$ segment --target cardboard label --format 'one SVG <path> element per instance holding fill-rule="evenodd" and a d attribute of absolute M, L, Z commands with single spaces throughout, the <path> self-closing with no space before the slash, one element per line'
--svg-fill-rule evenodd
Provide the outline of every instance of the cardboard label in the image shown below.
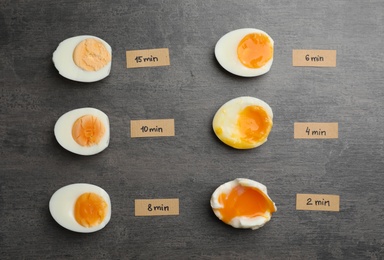
<path fill-rule="evenodd" d="M 131 120 L 131 138 L 142 137 L 151 137 L 170 136 L 174 136 L 175 134 L 174 119 L 156 119 L 154 120 Z"/>
<path fill-rule="evenodd" d="M 338 137 L 338 123 L 334 122 L 330 123 L 323 123 L 325 122 L 317 123 L 302 123 L 297 122 L 295 123 L 294 124 L 294 138 L 297 139 L 337 139 Z"/>
<path fill-rule="evenodd" d="M 303 210 L 324 211 L 339 211 L 340 205 L 340 197 L 339 195 L 317 194 L 297 194 L 296 199 L 296 210 Z"/>
<path fill-rule="evenodd" d="M 170 65 L 169 50 L 168 48 L 162 48 L 158 49 L 136 50 L 130 51 L 126 51 L 126 56 L 127 68 L 153 67 L 160 66 L 166 66 Z"/>
<path fill-rule="evenodd" d="M 179 199 L 138 199 L 136 200 L 135 201 L 135 216 L 153 216 L 174 215 L 179 215 Z"/>
<path fill-rule="evenodd" d="M 293 50 L 292 57 L 293 62 L 293 66 L 300 66 L 321 67 L 336 67 L 336 50 Z"/>

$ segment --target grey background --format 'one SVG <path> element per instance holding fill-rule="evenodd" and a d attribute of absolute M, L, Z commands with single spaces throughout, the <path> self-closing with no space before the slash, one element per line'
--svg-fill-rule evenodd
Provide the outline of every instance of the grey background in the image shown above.
<path fill-rule="evenodd" d="M 0 258 L 5 259 L 339 259 L 383 259 L 384 252 L 383 127 L 383 71 L 384 1 L 329 0 L 319 1 L 112 1 L 95 1 L 1 0 L 0 5 L 0 156 Z M 274 111 L 274 126 L 268 142 L 258 149 L 243 151 L 234 150 L 222 144 L 211 131 L 211 121 L 216 110 L 229 99 L 244 95 L 255 96 L 269 103 Z M 209 201 L 212 192 L 221 184 L 238 177 L 250 178 L 265 184 L 278 209 L 269 223 L 259 231 L 236 230 L 220 222 L 211 211 Z M 101 186 L 110 194 L 112 202 L 112 219 L 104 230 L 92 234 L 79 234 L 68 231 L 58 225 L 50 216 L 48 202 L 52 194 L 62 186 L 78 182 L 86 182 Z M 275 59 L 270 73 L 256 78 L 242 78 L 229 74 L 218 65 L 213 53 L 215 42 L 228 31 L 246 27 L 259 28 L 269 33 L 275 41 Z M 99 82 L 90 84 L 72 82 L 60 76 L 51 62 L 53 52 L 61 40 L 81 34 L 90 34 L 105 39 L 114 49 L 111 76 Z M 53 129 L 56 120 L 67 111 L 86 106 L 98 108 L 109 116 L 111 125 L 111 144 L 103 153 L 90 157 L 82 157 L 66 151 L 54 140 Z M 175 118 L 176 137 L 130 139 L 130 119 Z M 170 49 L 171 66 L 152 68 L 126 69 L 125 50 L 164 48 Z M 134 200 L 148 198 L 180 198 L 180 215 L 169 217 L 134 217 Z M 299 68 L 292 65 L 292 49 L 337 49 L 337 68 Z M 339 122 L 339 138 L 332 140 L 293 140 L 293 122 Z M 297 193 L 338 194 L 341 199 L 341 212 L 296 211 L 295 198 Z"/>

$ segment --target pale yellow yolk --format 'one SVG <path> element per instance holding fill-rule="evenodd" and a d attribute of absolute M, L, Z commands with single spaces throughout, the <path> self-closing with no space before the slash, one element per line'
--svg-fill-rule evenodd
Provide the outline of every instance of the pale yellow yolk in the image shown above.
<path fill-rule="evenodd" d="M 85 227 L 91 227 L 99 225 L 103 221 L 107 214 L 107 204 L 105 200 L 100 196 L 94 193 L 83 193 L 77 200 L 75 204 L 74 215 L 77 222 L 81 225 Z"/>
<path fill-rule="evenodd" d="M 89 71 L 96 71 L 101 69 L 111 61 L 111 55 L 102 42 L 93 38 L 88 38 L 79 43 L 76 47 L 73 53 L 73 59 L 76 65 L 84 70 Z"/>
<path fill-rule="evenodd" d="M 90 146 L 98 144 L 104 135 L 105 133 L 105 127 L 98 117 L 91 115 L 86 115 L 81 117 L 76 120 L 72 127 L 72 137 L 79 145 L 84 146 Z"/>
<path fill-rule="evenodd" d="M 273 124 L 271 119 L 268 115 L 266 111 L 260 106 L 253 105 L 255 106 L 248 106 L 239 113 L 239 117 L 237 122 L 237 126 L 239 130 L 241 140 L 247 143 L 256 143 L 264 141 L 268 136 Z"/>
<path fill-rule="evenodd" d="M 237 51 L 238 58 L 243 65 L 249 68 L 253 68 L 254 69 L 263 67 L 273 56 L 273 46 L 268 36 L 260 33 L 252 33 L 245 36 L 240 42 L 238 46 Z"/>
<path fill-rule="evenodd" d="M 219 211 L 222 217 L 222 221 L 229 224 L 231 220 L 236 217 L 247 217 L 252 218 L 260 216 L 268 217 L 268 213 L 272 213 L 276 211 L 273 202 L 269 198 L 265 196 L 263 192 L 255 188 L 238 185 L 231 190 L 229 194 L 221 193 L 218 199 L 219 203 L 223 205 L 223 208 L 219 209 Z"/>

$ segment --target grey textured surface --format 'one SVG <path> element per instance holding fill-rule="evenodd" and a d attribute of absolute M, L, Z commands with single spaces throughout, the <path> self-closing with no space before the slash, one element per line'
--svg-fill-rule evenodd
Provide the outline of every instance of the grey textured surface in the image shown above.
<path fill-rule="evenodd" d="M 382 0 L 364 1 L 330 0 L 318 1 L 101 1 L 1 0 L 0 5 L 0 156 L 0 259 L 338 259 L 383 259 L 384 251 L 383 126 L 383 76 L 384 4 Z M 254 96 L 269 102 L 275 114 L 274 126 L 268 142 L 258 149 L 246 151 L 234 150 L 220 143 L 211 130 L 211 121 L 216 110 L 229 99 L 244 95 Z M 212 213 L 209 204 L 210 195 L 218 185 L 238 177 L 246 177 L 265 183 L 279 210 L 266 226 L 257 231 L 237 230 L 223 224 Z M 86 182 L 102 186 L 111 196 L 113 210 L 111 221 L 104 230 L 92 234 L 79 234 L 62 229 L 50 216 L 47 203 L 54 191 L 66 184 Z M 213 54 L 214 44 L 226 32 L 243 27 L 254 27 L 267 31 L 275 39 L 275 58 L 271 71 L 263 77 L 245 79 L 231 75 L 218 66 Z M 60 41 L 74 35 L 91 34 L 105 39 L 113 47 L 113 61 L 111 75 L 103 81 L 90 84 L 75 83 L 61 77 L 52 65 L 51 56 Z M 53 127 L 59 116 L 70 110 L 87 106 L 97 107 L 110 116 L 112 140 L 108 149 L 96 156 L 82 157 L 69 153 L 57 144 L 53 134 Z M 175 118 L 176 137 L 130 139 L 130 119 Z M 125 69 L 125 50 L 163 48 L 170 49 L 171 67 L 131 69 Z M 180 215 L 176 217 L 134 217 L 134 198 L 180 198 Z M 337 49 L 337 68 L 299 68 L 291 66 L 293 49 Z M 297 193 L 314 193 L 337 194 L 341 197 L 341 212 L 295 211 L 295 197 Z M 293 140 L 293 123 L 300 122 L 339 122 L 339 138 L 335 140 Z"/>

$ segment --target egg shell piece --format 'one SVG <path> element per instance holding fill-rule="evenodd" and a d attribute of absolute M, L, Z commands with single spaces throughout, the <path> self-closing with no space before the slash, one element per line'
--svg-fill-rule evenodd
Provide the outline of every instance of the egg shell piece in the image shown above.
<path fill-rule="evenodd" d="M 83 155 L 87 156 L 96 154 L 101 152 L 107 148 L 109 144 L 110 137 L 110 133 L 109 118 L 105 113 L 100 110 L 93 108 L 88 107 L 86 108 L 81 108 L 69 111 L 61 116 L 57 121 L 54 128 L 54 134 L 58 142 L 61 146 L 67 150 L 76 154 Z M 76 120 L 85 115 L 92 115 L 98 117 L 105 126 L 105 133 L 104 135 L 98 144 L 91 146 L 81 146 L 73 139 L 72 134 L 72 127 Z"/>
<path fill-rule="evenodd" d="M 273 56 L 263 67 L 259 68 L 249 68 L 243 65 L 238 58 L 237 51 L 238 45 L 243 38 L 247 35 L 253 33 L 258 33 L 266 35 L 269 39 L 274 48 L 274 42 L 272 38 L 265 32 L 261 30 L 252 28 L 242 28 L 244 29 L 239 29 L 229 32 L 223 36 L 219 39 L 215 46 L 215 55 L 217 60 L 222 67 L 229 72 L 236 75 L 244 77 L 253 77 L 262 75 L 268 72 L 272 66 L 273 60 Z"/>
<path fill-rule="evenodd" d="M 268 138 L 265 138 L 263 141 L 254 143 L 245 143 L 240 140 L 240 135 L 239 131 L 237 127 L 237 123 L 240 111 L 241 111 L 248 106 L 252 106 L 254 105 L 262 107 L 265 110 L 273 123 L 273 112 L 271 107 L 267 103 L 260 99 L 253 97 L 248 96 L 245 96 L 232 99 L 227 102 L 220 107 L 214 116 L 212 123 L 213 130 L 218 138 L 223 142 L 237 149 L 250 149 L 255 148 L 261 145 L 266 142 Z M 219 127 L 222 131 L 218 132 L 217 130 Z"/>
<path fill-rule="evenodd" d="M 101 80 L 105 78 L 110 74 L 111 68 L 111 62 L 99 70 L 95 71 L 87 71 L 82 69 L 76 65 L 73 59 L 73 54 L 74 50 L 79 43 L 84 40 L 89 38 L 93 38 L 98 40 L 103 43 L 103 44 L 110 53 L 112 58 L 112 48 L 107 42 L 100 38 L 94 36 L 88 35 L 82 35 L 69 38 L 65 40 L 60 43 L 55 51 L 54 51 L 52 59 L 54 64 L 60 75 L 66 78 L 74 81 L 83 82 L 93 82 Z"/>
<path fill-rule="evenodd" d="M 84 183 L 75 183 L 63 187 L 57 190 L 52 196 L 49 202 L 49 209 L 52 216 L 57 223 L 63 227 L 74 232 L 87 233 L 95 232 L 103 228 L 107 225 L 110 220 L 111 216 L 111 203 L 110 198 L 107 192 L 103 189 L 95 185 Z M 99 195 L 106 201 L 107 205 L 107 214 L 104 219 L 100 225 L 88 228 L 81 225 L 77 222 L 74 216 L 74 207 L 77 199 L 81 194 L 91 192 Z"/>
<path fill-rule="evenodd" d="M 266 186 L 256 181 L 244 178 L 237 178 L 237 179 L 230 181 L 219 186 L 214 192 L 211 197 L 210 203 L 213 210 L 216 216 L 221 220 L 222 216 L 219 210 L 224 207 L 219 201 L 219 196 L 224 193 L 229 194 L 233 188 L 239 185 L 256 189 L 260 190 L 265 196 L 268 199 L 272 202 L 274 207 L 274 211 L 277 211 L 275 204 L 269 196 L 267 192 Z M 270 212 L 266 212 L 263 216 L 259 216 L 251 218 L 242 216 L 233 218 L 228 224 L 236 228 L 241 228 L 245 229 L 249 228 L 253 230 L 260 228 L 266 224 L 270 220 L 272 215 Z"/>

